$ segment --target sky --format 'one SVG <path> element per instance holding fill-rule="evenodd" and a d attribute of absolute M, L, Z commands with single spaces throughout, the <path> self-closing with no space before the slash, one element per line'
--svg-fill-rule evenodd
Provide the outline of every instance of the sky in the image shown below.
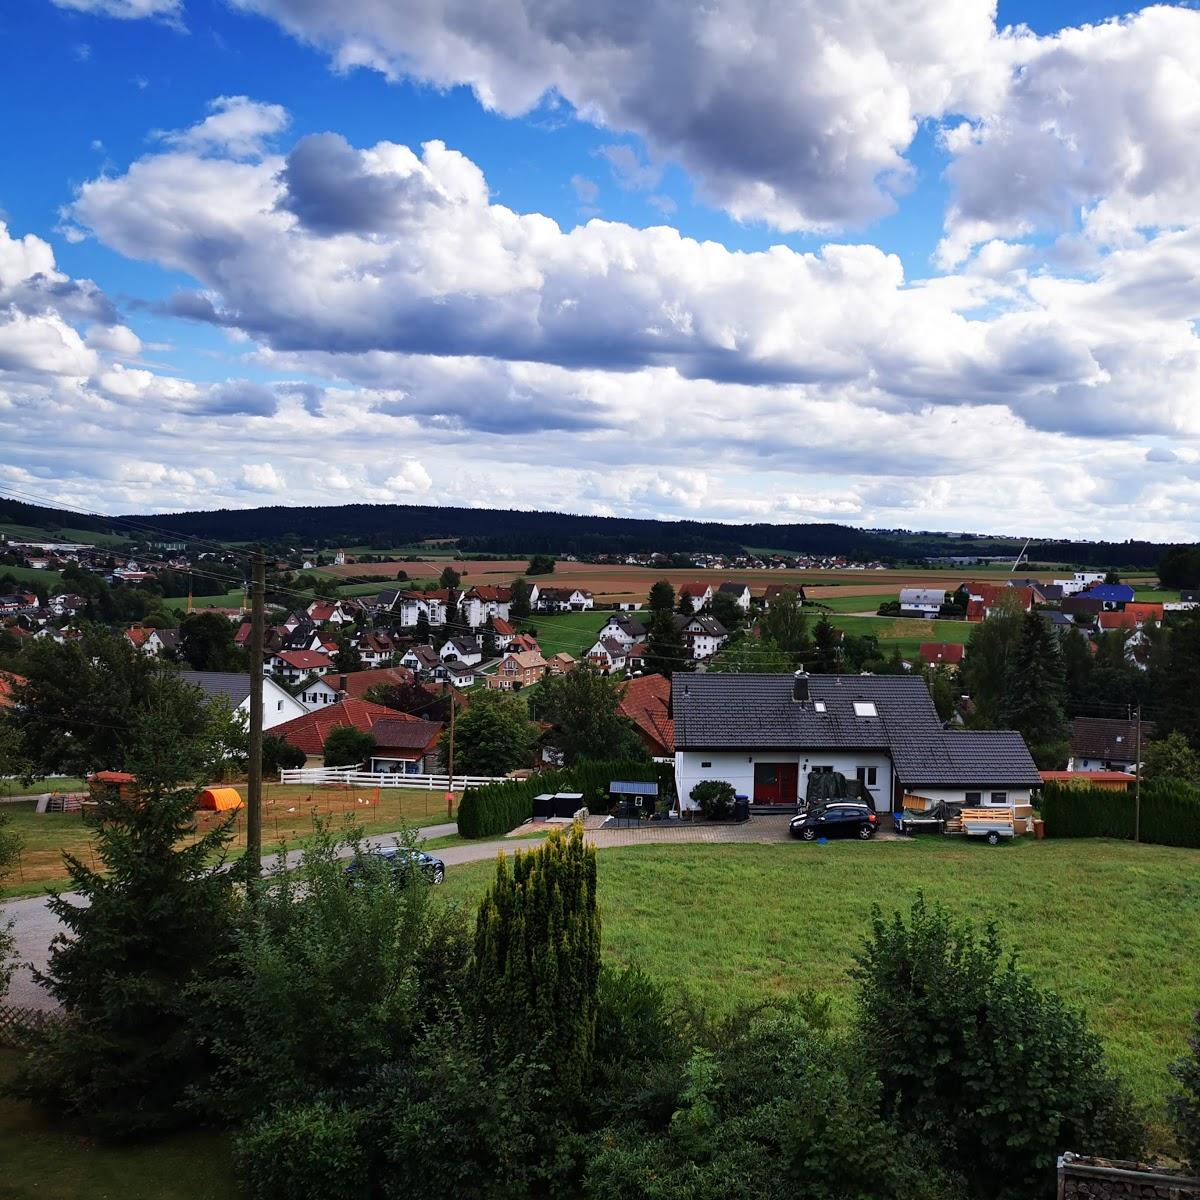
<path fill-rule="evenodd" d="M 1200 539 L 1200 13 L 1195 6 L 918 0 L 341 0 L 23 0 L 0 10 L 0 494 L 109 514 L 277 504 L 418 503 L 733 521 L 838 521 L 858 526 L 1092 538 Z"/>

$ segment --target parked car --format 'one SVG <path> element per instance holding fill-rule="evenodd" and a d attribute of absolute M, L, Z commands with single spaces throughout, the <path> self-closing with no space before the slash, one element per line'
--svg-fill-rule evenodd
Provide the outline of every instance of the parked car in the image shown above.
<path fill-rule="evenodd" d="M 872 807 L 864 802 L 845 800 L 818 803 L 791 820 L 790 829 L 791 835 L 811 842 L 820 837 L 856 837 L 868 841 L 876 832 L 878 818 Z"/>
<path fill-rule="evenodd" d="M 406 879 L 412 870 L 419 870 L 432 884 L 441 884 L 445 877 L 445 865 L 443 861 L 422 850 L 405 847 L 372 847 L 364 853 L 364 858 L 369 856 L 390 868 L 395 876 Z M 346 867 L 345 872 L 348 880 L 353 881 L 363 868 L 361 862 L 357 860 Z"/>

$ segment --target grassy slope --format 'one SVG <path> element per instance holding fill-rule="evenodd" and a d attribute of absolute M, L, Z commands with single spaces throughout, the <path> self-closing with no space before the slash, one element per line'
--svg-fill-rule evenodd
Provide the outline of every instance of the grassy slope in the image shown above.
<path fill-rule="evenodd" d="M 9 575 L 22 582 L 35 583 L 42 583 L 49 589 L 61 582 L 61 573 L 54 570 L 29 568 L 9 565 L 0 565 L 0 575 Z"/>
<path fill-rule="evenodd" d="M 538 641 L 546 657 L 564 651 L 577 658 L 581 657 L 595 641 L 599 630 L 611 616 L 611 612 L 594 611 L 553 614 L 534 613 L 524 625 L 536 629 Z"/>
<path fill-rule="evenodd" d="M 1200 1002 L 1200 852 L 1100 841 L 1023 841 L 996 849 L 955 839 L 925 838 L 912 843 L 803 845 L 652 846 L 602 851 L 598 862 L 607 960 L 638 963 L 657 977 L 694 992 L 720 1008 L 809 987 L 831 995 L 841 1018 L 852 1009 L 851 958 L 867 931 L 871 904 L 906 909 L 918 891 L 979 922 L 996 919 L 1007 947 L 1016 949 L 1036 979 L 1086 1010 L 1118 1064 L 1157 1119 L 1167 1087 L 1166 1065 L 1182 1051 L 1191 1014 Z M 494 870 L 490 863 L 450 869 L 444 894 L 476 901 Z"/>
<path fill-rule="evenodd" d="M 228 1139 L 217 1133 L 191 1133 L 133 1147 L 101 1147 L 90 1139 L 72 1132 L 69 1123 L 50 1121 L 25 1104 L 0 1096 L 0 1196 L 7 1200 L 139 1200 L 220 1200 L 241 1194 L 234 1179 Z M 0 1050 L 0 1087 L 17 1069 L 19 1057 L 15 1051 Z"/>

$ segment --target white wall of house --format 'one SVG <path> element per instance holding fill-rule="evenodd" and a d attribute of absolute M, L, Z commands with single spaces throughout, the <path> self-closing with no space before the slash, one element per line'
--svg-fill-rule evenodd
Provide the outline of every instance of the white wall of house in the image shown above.
<path fill-rule="evenodd" d="M 339 698 L 339 691 L 323 679 L 318 679 L 309 684 L 298 694 L 298 698 L 307 711 L 312 711 L 337 702 Z"/>
<path fill-rule="evenodd" d="M 1137 762 L 1136 757 L 1125 759 L 1117 758 L 1103 759 L 1072 756 L 1068 761 L 1067 770 L 1073 772 L 1114 770 L 1136 773 Z"/>
<path fill-rule="evenodd" d="M 309 710 L 300 700 L 293 696 L 269 677 L 263 676 L 263 729 L 268 730 L 287 721 L 306 714 Z M 237 709 L 249 720 L 250 697 L 248 696 Z"/>
<path fill-rule="evenodd" d="M 724 780 L 732 784 L 736 792 L 754 800 L 754 763 L 793 763 L 798 765 L 798 797 L 802 801 L 807 789 L 808 776 L 815 767 L 829 767 L 854 781 L 859 767 L 875 770 L 875 783 L 865 782 L 874 800 L 876 811 L 891 811 L 892 765 L 888 754 L 877 751 L 780 751 L 717 752 L 679 751 L 675 757 L 676 788 L 683 812 L 697 808 L 690 799 L 690 792 L 696 784 L 708 779 Z"/>
<path fill-rule="evenodd" d="M 1031 790 L 1027 788 L 1014 788 L 1003 785 L 974 785 L 969 788 L 930 788 L 917 786 L 910 789 L 913 794 L 933 800 L 959 804 L 968 803 L 973 806 L 986 807 L 1007 807 L 1029 804 L 1031 796 Z M 1004 799 L 996 799 L 999 795 L 1003 795 Z"/>

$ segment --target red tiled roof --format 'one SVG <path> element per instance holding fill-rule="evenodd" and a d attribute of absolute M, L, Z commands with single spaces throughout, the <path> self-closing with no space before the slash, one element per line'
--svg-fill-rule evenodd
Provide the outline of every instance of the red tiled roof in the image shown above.
<path fill-rule="evenodd" d="M 407 714 L 393 713 L 392 718 L 379 720 L 372 729 L 379 750 L 405 750 L 417 752 L 412 757 L 433 751 L 436 747 L 443 728 L 442 723 L 430 721 Z"/>
<path fill-rule="evenodd" d="M 681 585 L 678 593 L 696 596 L 702 595 L 713 585 L 703 582 L 692 582 Z"/>
<path fill-rule="evenodd" d="M 964 658 L 965 646 L 961 643 L 922 643 L 919 647 L 919 655 L 927 663 L 936 663 L 959 664 Z"/>
<path fill-rule="evenodd" d="M 239 646 L 248 644 L 250 638 L 252 627 L 251 622 L 243 622 L 235 633 L 234 638 L 234 643 Z"/>
<path fill-rule="evenodd" d="M 1164 610 L 1161 603 L 1127 603 L 1122 611 L 1103 611 L 1098 616 L 1099 627 L 1104 630 L 1127 629 L 1135 629 L 1147 620 L 1158 622 L 1162 622 Z"/>
<path fill-rule="evenodd" d="M 492 625 L 495 633 L 505 636 L 512 636 L 515 632 L 514 628 L 507 620 L 497 617 L 493 618 Z"/>
<path fill-rule="evenodd" d="M 129 628 L 125 631 L 125 635 L 135 647 L 141 648 L 148 639 L 152 630 L 139 626 Z"/>
<path fill-rule="evenodd" d="M 493 585 L 478 585 L 471 588 L 468 595 L 473 594 L 481 600 L 500 603 L 507 602 L 511 599 L 511 588 Z"/>
<path fill-rule="evenodd" d="M 335 673 L 326 677 L 326 682 L 340 690 L 345 691 L 349 697 L 362 699 L 370 688 L 379 685 L 410 683 L 414 681 L 414 673 L 408 668 L 396 666 L 358 671 L 342 675 Z"/>
<path fill-rule="evenodd" d="M 671 687 L 670 681 L 660 675 L 652 674 L 631 680 L 626 684 L 618 709 L 619 713 L 633 722 L 651 748 L 665 755 L 674 752 L 674 727 L 672 719 L 668 716 Z"/>
<path fill-rule="evenodd" d="M 297 670 L 314 670 L 333 667 L 333 663 L 327 654 L 313 650 L 301 650 L 299 651 L 280 651 L 273 656 Z"/>
<path fill-rule="evenodd" d="M 368 733 L 377 721 L 404 717 L 395 710 L 359 699 L 349 698 L 274 727 L 271 732 L 310 755 L 322 755 L 328 733 L 336 727 L 350 726 Z"/>

